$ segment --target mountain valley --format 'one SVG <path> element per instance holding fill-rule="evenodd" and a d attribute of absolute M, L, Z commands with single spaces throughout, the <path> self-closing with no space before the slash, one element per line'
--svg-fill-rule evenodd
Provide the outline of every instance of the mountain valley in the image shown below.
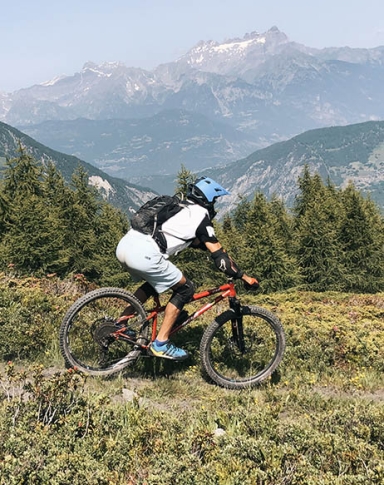
<path fill-rule="evenodd" d="M 242 37 L 223 41 L 201 41 L 180 58 L 149 71 L 125 66 L 122 62 L 86 63 L 81 72 L 61 77 L 11 93 L 0 93 L 0 158 L 16 156 L 19 141 L 40 161 L 54 160 L 68 181 L 76 165 L 83 163 L 90 175 L 90 179 L 112 203 L 131 211 L 156 192 L 173 193 L 177 174 L 183 166 L 195 174 L 206 173 L 215 177 L 231 190 L 232 196 L 222 201 L 221 213 L 234 207 L 239 195 L 250 196 L 259 189 L 269 197 L 275 194 L 292 206 L 295 196 L 297 179 L 305 164 L 341 188 L 350 181 L 384 208 L 383 128 L 384 110 L 384 45 L 369 50 L 344 47 L 312 48 L 292 41 L 275 26 L 263 33 L 251 32 Z"/>

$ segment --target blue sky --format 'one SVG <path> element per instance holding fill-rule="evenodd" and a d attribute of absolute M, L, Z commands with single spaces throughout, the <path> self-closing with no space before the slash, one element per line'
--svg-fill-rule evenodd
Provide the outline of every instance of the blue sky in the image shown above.
<path fill-rule="evenodd" d="M 262 33 L 275 25 L 292 40 L 313 47 L 319 48 L 332 46 L 373 47 L 384 44 L 384 0 L 323 0 L 314 3 L 308 0 L 83 0 L 0 0 L 0 91 L 9 92 L 49 80 L 62 74 L 71 75 L 79 71 L 86 62 L 122 61 L 129 66 L 151 69 L 162 63 L 175 60 L 201 40 L 214 40 L 220 42 L 233 37 L 242 37 L 249 32 L 256 31 Z"/>

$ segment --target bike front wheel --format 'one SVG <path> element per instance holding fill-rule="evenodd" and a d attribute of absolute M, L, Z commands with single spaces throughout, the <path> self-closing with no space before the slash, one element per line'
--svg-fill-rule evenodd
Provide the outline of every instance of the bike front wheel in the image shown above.
<path fill-rule="evenodd" d="M 229 310 L 220 315 L 216 319 L 205 331 L 200 344 L 200 352 L 203 371 L 217 384 L 228 389 L 240 389 L 252 387 L 261 383 L 274 372 L 282 360 L 285 348 L 285 337 L 282 324 L 274 314 L 262 308 L 254 306 L 243 306 L 241 310 L 241 339 L 237 333 L 237 320 L 233 310 Z"/>
<path fill-rule="evenodd" d="M 118 372 L 134 362 L 141 353 L 139 344 L 147 343 L 149 328 L 146 318 L 146 313 L 140 301 L 130 292 L 117 288 L 101 288 L 90 292 L 82 297 L 73 304 L 66 314 L 61 325 L 59 334 L 60 350 L 68 367 L 75 367 L 84 372 L 94 375 L 104 376 Z M 131 307 L 132 313 L 127 321 L 121 326 L 115 323 L 127 306 Z"/>

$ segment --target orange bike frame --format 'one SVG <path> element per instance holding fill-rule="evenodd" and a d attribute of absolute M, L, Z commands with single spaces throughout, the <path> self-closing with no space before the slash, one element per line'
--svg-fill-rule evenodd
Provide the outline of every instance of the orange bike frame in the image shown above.
<path fill-rule="evenodd" d="M 236 290 L 233 282 L 229 282 L 218 287 L 202 291 L 193 295 L 191 302 L 200 300 L 218 293 L 222 293 L 212 301 L 205 304 L 190 316 L 180 325 L 172 329 L 171 335 L 175 333 L 187 325 L 217 304 L 226 298 L 236 298 Z M 158 296 L 154 297 L 155 307 L 148 312 L 147 321 L 152 320 L 152 335 L 151 340 L 155 340 L 157 333 L 157 322 L 158 314 L 163 313 L 167 305 L 161 305 Z"/>

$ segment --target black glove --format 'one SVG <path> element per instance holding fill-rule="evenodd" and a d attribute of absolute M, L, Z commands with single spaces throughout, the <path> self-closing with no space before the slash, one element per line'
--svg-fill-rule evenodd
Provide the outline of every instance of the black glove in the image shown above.
<path fill-rule="evenodd" d="M 252 282 L 250 283 L 246 283 L 248 282 L 244 281 L 244 286 L 245 290 L 250 291 L 255 291 L 260 288 L 258 287 L 260 286 L 258 280 L 254 278 L 252 278 Z"/>

